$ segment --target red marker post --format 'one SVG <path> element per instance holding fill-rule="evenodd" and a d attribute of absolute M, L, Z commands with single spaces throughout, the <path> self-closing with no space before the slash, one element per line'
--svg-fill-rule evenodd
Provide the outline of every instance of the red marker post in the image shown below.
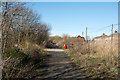
<path fill-rule="evenodd" d="M 64 49 L 67 49 L 67 44 L 64 44 Z"/>

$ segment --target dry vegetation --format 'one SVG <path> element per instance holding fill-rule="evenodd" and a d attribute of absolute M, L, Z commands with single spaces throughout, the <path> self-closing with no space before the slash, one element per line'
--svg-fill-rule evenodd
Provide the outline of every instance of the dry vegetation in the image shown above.
<path fill-rule="evenodd" d="M 2 44 L 3 62 L 3 78 L 31 78 L 35 75 L 32 73 L 35 73 L 36 69 L 41 66 L 44 65 L 44 60 L 46 57 L 46 53 L 42 50 L 45 46 L 48 39 L 48 32 L 49 30 L 47 25 L 40 22 L 39 21 L 39 16 L 30 9 L 25 6 L 25 3 L 9 2 L 2 2 L 2 25 L 1 23 L 2 29 Z"/>
<path fill-rule="evenodd" d="M 54 44 L 55 42 L 58 47 L 59 45 L 59 48 L 63 48 L 63 46 L 64 44 L 68 44 L 68 47 L 72 47 L 74 44 L 83 42 L 84 40 L 84 38 L 76 37 L 70 37 L 70 36 L 66 34 L 65 33 L 62 37 L 58 36 L 49 37 L 49 40 L 54 42 Z"/>
<path fill-rule="evenodd" d="M 3 62 L 3 78 L 31 78 L 36 74 L 32 74 L 32 73 L 36 73 L 36 69 L 44 64 L 44 60 L 46 56 L 44 51 L 41 50 L 43 49 L 46 44 L 48 40 L 48 32 L 49 30 L 47 25 L 39 22 L 39 16 L 36 14 L 30 9 L 25 6 L 25 3 L 17 3 L 3 2 L 2 5 L 2 42 Z M 67 53 L 71 58 L 74 61 L 80 66 L 80 69 L 86 69 L 86 75 L 90 75 L 93 79 L 94 78 L 100 77 L 98 78 L 107 77 L 113 78 L 117 77 L 118 73 L 118 39 L 114 40 L 111 48 L 111 42 L 110 40 L 106 41 L 107 40 L 93 41 L 89 41 L 88 43 L 83 39 L 85 38 L 77 37 L 70 37 L 67 35 L 63 35 L 63 37 L 56 36 L 54 37 L 50 37 L 49 40 L 53 41 L 58 46 L 61 48 L 63 47 L 63 44 L 68 44 L 69 49 L 70 49 Z"/>
<path fill-rule="evenodd" d="M 97 41 L 98 40 L 94 41 L 88 41 L 88 42 L 83 39 L 84 38 L 76 37 L 70 37 L 67 35 L 62 36 L 64 37 L 55 36 L 50 38 L 50 39 L 54 41 L 52 42 L 56 42 L 56 44 L 62 48 L 63 46 L 63 44 L 67 44 L 69 46 L 67 50 L 66 49 L 66 54 L 78 65 L 80 69 L 84 69 L 86 74 L 87 75 L 88 75 L 92 78 L 117 78 L 118 76 L 118 37 L 115 38 L 111 44 L 111 39 L 107 40 L 102 39 Z"/>
<path fill-rule="evenodd" d="M 86 74 L 90 76 L 92 78 L 117 78 L 118 76 L 118 40 L 116 39 L 115 38 L 113 42 L 111 46 L 111 40 L 106 40 L 92 41 L 88 41 L 88 44 L 87 42 L 81 43 L 81 46 L 80 44 L 77 46 L 75 46 L 68 51 L 67 53 L 76 64 L 80 66 L 80 69 L 84 69 L 86 70 Z"/>

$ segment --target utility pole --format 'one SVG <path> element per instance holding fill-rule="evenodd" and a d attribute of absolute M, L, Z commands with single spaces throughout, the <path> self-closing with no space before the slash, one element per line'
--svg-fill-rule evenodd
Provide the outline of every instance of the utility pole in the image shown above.
<path fill-rule="evenodd" d="M 84 34 L 82 31 L 82 38 Z"/>
<path fill-rule="evenodd" d="M 113 42 L 113 25 L 112 23 L 111 35 L 111 48 L 113 54 L 113 44 L 112 46 Z"/>
<path fill-rule="evenodd" d="M 86 27 L 86 41 L 87 39 L 87 25 Z"/>
<path fill-rule="evenodd" d="M 86 39 L 88 47 L 87 46 L 88 53 L 90 53 L 89 50 L 89 43 L 87 37 L 87 25 L 86 27 Z"/>

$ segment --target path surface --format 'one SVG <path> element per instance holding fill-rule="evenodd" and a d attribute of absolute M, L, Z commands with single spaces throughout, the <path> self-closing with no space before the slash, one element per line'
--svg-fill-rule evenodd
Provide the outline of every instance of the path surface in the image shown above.
<path fill-rule="evenodd" d="M 49 58 L 45 67 L 42 68 L 44 69 L 39 70 L 37 70 L 41 73 L 35 77 L 38 78 L 77 78 L 75 79 L 80 78 L 78 79 L 82 78 L 85 78 L 85 75 L 83 75 L 84 71 L 83 70 L 79 70 L 66 54 L 65 55 L 64 50 L 58 49 L 45 49 L 45 50 L 50 52 L 50 54 Z"/>

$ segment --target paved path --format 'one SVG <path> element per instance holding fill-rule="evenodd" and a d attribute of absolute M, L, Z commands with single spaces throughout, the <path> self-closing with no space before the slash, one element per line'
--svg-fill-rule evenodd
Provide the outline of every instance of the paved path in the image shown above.
<path fill-rule="evenodd" d="M 50 52 L 50 55 L 48 60 L 46 66 L 43 67 L 43 69 L 37 71 L 40 73 L 40 74 L 35 77 L 38 78 L 74 78 L 74 80 L 76 80 L 78 78 L 85 78 L 85 75 L 83 75 L 84 71 L 83 70 L 79 70 L 66 54 L 65 55 L 64 50 L 58 49 L 45 49 L 45 50 Z"/>

